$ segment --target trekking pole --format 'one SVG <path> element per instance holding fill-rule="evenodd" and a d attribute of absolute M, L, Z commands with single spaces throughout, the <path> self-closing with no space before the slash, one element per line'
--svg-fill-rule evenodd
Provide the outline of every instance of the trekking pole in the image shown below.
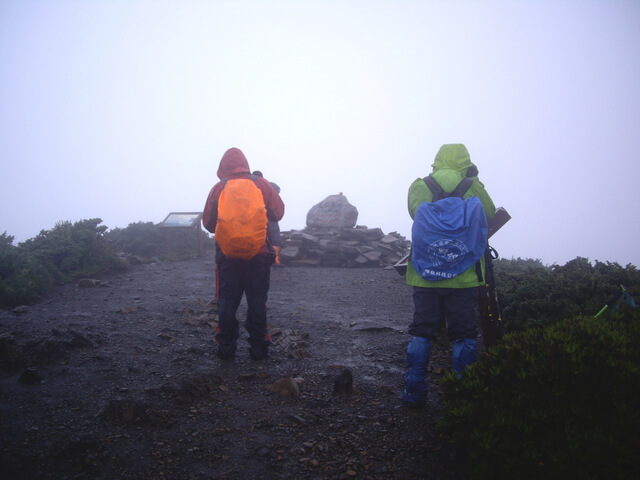
<path fill-rule="evenodd" d="M 620 291 L 612 296 L 609 300 L 593 318 L 597 318 L 609 308 L 611 307 L 625 294 L 626 290 L 623 285 L 620 285 Z"/>
<path fill-rule="evenodd" d="M 487 349 L 494 345 L 503 335 L 503 325 L 496 287 L 493 265 L 493 260 L 498 258 L 498 252 L 490 245 L 485 253 L 485 284 L 481 289 L 479 307 L 481 315 L 481 326 L 485 349 Z"/>

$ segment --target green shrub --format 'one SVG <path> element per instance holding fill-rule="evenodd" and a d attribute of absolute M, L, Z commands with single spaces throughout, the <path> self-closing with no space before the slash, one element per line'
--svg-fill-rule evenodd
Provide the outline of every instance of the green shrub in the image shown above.
<path fill-rule="evenodd" d="M 126 264 L 107 241 L 104 236 L 107 227 L 98 225 L 103 221 L 99 219 L 91 219 L 77 222 L 73 224 L 69 222 L 58 222 L 52 230 L 42 230 L 37 236 L 22 243 L 17 246 L 13 246 L 13 237 L 3 234 L 0 238 L 0 307 L 4 308 L 31 303 L 56 284 L 87 276 L 125 269 Z"/>
<path fill-rule="evenodd" d="M 528 259 L 494 260 L 496 284 L 506 330 L 510 332 L 525 330 L 532 327 L 547 326 L 564 319 L 580 315 L 594 315 L 623 284 L 633 297 L 640 298 L 640 273 L 634 265 L 623 267 L 616 263 L 596 261 L 593 266 L 586 258 L 578 257 L 562 265 L 544 266 L 541 261 Z"/>
<path fill-rule="evenodd" d="M 12 274 L 15 270 L 18 255 L 18 251 L 17 247 L 13 245 L 14 237 L 9 235 L 5 232 L 0 235 L 0 278 L 6 277 Z"/>
<path fill-rule="evenodd" d="M 75 222 L 58 222 L 52 230 L 43 230 L 35 237 L 14 246 L 14 237 L 3 233 L 0 237 L 0 308 L 8 308 L 33 302 L 57 283 L 62 283 L 82 277 L 91 276 L 127 269 L 127 263 L 119 254 L 126 253 L 146 258 L 158 257 L 162 259 L 171 260 L 192 257 L 198 250 L 198 236 L 201 250 L 212 250 L 214 245 L 213 239 L 200 229 L 174 228 L 160 228 L 158 224 L 140 222 L 131 224 L 126 228 L 109 231 L 99 218 Z"/>
<path fill-rule="evenodd" d="M 41 231 L 37 236 L 24 242 L 19 245 L 22 254 L 34 258 L 53 274 L 57 281 L 66 281 L 83 276 L 89 276 L 108 271 L 119 270 L 125 267 L 113 248 L 106 240 L 104 235 L 107 227 L 101 226 L 102 220 L 97 218 L 95 219 L 83 220 L 73 223 L 65 221 L 57 223 L 53 229 Z"/>
<path fill-rule="evenodd" d="M 192 257 L 198 250 L 198 234 L 200 238 L 201 249 L 212 249 L 213 241 L 201 229 L 181 228 L 163 228 L 151 222 L 139 222 L 130 224 L 124 229 L 112 229 L 107 233 L 107 237 L 116 247 L 119 251 L 144 258 L 158 258 L 172 260 Z"/>
<path fill-rule="evenodd" d="M 139 222 L 130 224 L 124 229 L 118 228 L 112 229 L 107 233 L 107 237 L 112 244 L 116 247 L 118 251 L 146 258 L 151 258 L 156 257 L 162 254 L 165 248 L 165 240 L 163 234 L 158 226 L 152 222 Z"/>
<path fill-rule="evenodd" d="M 33 302 L 54 283 L 52 275 L 37 258 L 28 255 L 20 248 L 13 245 L 14 237 L 8 236 L 5 231 L 0 237 L 0 307 L 10 307 Z"/>
<path fill-rule="evenodd" d="M 628 310 L 623 314 L 610 315 L 596 319 L 579 317 L 544 328 L 509 334 L 467 370 L 463 379 L 457 381 L 453 373 L 443 377 L 444 397 L 443 415 L 438 426 L 443 437 L 460 452 L 461 467 L 470 478 L 521 479 L 618 479 L 635 478 L 640 467 L 640 400 L 638 393 L 640 383 L 640 312 Z"/>

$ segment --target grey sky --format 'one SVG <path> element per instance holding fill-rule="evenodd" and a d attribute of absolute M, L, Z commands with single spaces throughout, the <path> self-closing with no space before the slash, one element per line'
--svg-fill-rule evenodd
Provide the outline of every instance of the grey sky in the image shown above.
<path fill-rule="evenodd" d="M 410 237 L 411 221 L 405 204 L 409 183 L 429 173 L 436 152 L 443 143 L 465 143 L 495 204 L 506 207 L 514 218 L 491 241 L 503 257 L 540 258 L 545 264 L 563 263 L 576 257 L 640 265 L 638 213 L 640 202 L 636 156 L 640 148 L 640 2 L 636 1 L 273 1 L 0 1 L 0 229 L 22 241 L 62 220 L 76 221 L 99 216 L 110 229 L 139 221 L 159 222 L 171 211 L 201 211 L 224 150 L 233 146 L 243 149 L 252 167 L 280 185 L 287 210 L 280 228 L 303 229 L 307 211 L 328 195 L 343 192 L 360 213 L 358 223 Z"/>

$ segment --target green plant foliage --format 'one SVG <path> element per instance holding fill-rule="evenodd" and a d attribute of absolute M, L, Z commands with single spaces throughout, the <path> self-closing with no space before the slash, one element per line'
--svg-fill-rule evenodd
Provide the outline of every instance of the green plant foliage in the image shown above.
<path fill-rule="evenodd" d="M 37 236 L 22 243 L 17 246 L 13 246 L 13 237 L 3 234 L 0 238 L 0 307 L 4 308 L 32 302 L 52 287 L 54 284 L 106 272 L 125 269 L 127 264 L 120 259 L 104 237 L 107 227 L 98 225 L 102 222 L 99 218 L 74 222 L 58 222 L 52 230 L 42 230 Z"/>
<path fill-rule="evenodd" d="M 83 220 L 73 223 L 65 221 L 57 223 L 52 230 L 42 231 L 34 238 L 20 244 L 22 251 L 26 254 L 34 257 L 47 267 L 55 276 L 56 280 L 63 281 L 81 276 L 87 276 L 106 271 L 120 265 L 115 252 L 104 238 L 107 226 L 101 226 L 102 219 L 95 219 Z"/>
<path fill-rule="evenodd" d="M 3 233 L 0 237 L 0 308 L 7 308 L 32 303 L 56 284 L 87 276 L 91 276 L 126 269 L 128 264 L 122 257 L 122 253 L 138 256 L 143 259 L 155 257 L 170 260 L 192 257 L 198 250 L 198 236 L 201 250 L 212 250 L 214 245 L 213 239 L 199 229 L 177 228 L 160 228 L 157 224 L 140 222 L 131 224 L 126 228 L 109 231 L 99 218 L 72 223 L 67 221 L 58 222 L 52 230 L 42 230 L 37 236 L 14 246 L 14 237 Z"/>
<path fill-rule="evenodd" d="M 157 257 L 162 254 L 165 247 L 165 239 L 157 224 L 150 222 L 138 222 L 129 224 L 125 229 L 116 228 L 109 231 L 107 234 L 109 241 L 113 243 L 119 251 L 130 254 L 146 258 L 150 258 Z"/>
<path fill-rule="evenodd" d="M 546 326 L 566 318 L 578 315 L 595 315 L 619 288 L 622 283 L 634 298 L 640 298 L 640 273 L 634 265 L 623 267 L 616 263 L 596 261 L 593 266 L 586 258 L 578 257 L 562 266 L 554 265 L 546 268 L 539 260 L 523 259 L 508 260 L 502 259 L 494 261 L 496 284 L 505 324 L 507 331 L 521 331 L 529 328 Z"/>
<path fill-rule="evenodd" d="M 18 249 L 13 245 L 14 237 L 9 235 L 5 232 L 0 235 L 0 279 L 5 278 L 13 274 L 16 268 L 18 253 Z"/>
<path fill-rule="evenodd" d="M 20 248 L 13 245 L 14 237 L 8 236 L 5 231 L 0 237 L 0 307 L 14 306 L 31 302 L 44 292 L 53 282 L 53 277 L 37 259 L 28 255 Z"/>
<path fill-rule="evenodd" d="M 138 222 L 130 224 L 124 229 L 112 229 L 107 234 L 107 238 L 116 246 L 119 251 L 146 259 L 157 258 L 172 260 L 191 257 L 198 252 L 198 234 L 200 238 L 201 249 L 213 249 L 213 241 L 201 229 L 183 228 L 163 228 L 151 222 Z"/>
<path fill-rule="evenodd" d="M 581 317 L 559 322 L 547 328 L 509 334 L 477 362 L 469 367 L 460 381 L 452 373 L 443 378 L 444 398 L 443 415 L 438 427 L 443 437 L 457 449 L 462 468 L 470 478 L 523 479 L 567 479 L 635 478 L 640 468 L 640 397 L 637 392 L 640 381 L 640 313 L 633 310 L 603 318 Z"/>

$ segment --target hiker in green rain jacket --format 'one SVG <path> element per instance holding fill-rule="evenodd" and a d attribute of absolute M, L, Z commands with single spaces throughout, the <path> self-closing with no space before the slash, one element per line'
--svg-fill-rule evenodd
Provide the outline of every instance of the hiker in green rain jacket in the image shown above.
<path fill-rule="evenodd" d="M 408 369 L 405 375 L 405 388 L 402 400 L 409 406 L 424 406 L 427 395 L 426 373 L 430 352 L 430 342 L 436 339 L 443 320 L 446 316 L 448 336 L 453 343 L 453 358 L 454 370 L 459 373 L 476 359 L 476 340 L 479 320 L 478 313 L 478 303 L 479 286 L 483 285 L 485 271 L 484 256 L 480 260 L 479 271 L 475 264 L 455 277 L 438 280 L 427 280 L 418 273 L 412 264 L 410 256 L 406 276 L 407 284 L 413 286 L 413 297 L 414 309 L 413 320 L 409 328 L 410 339 L 407 349 L 407 357 Z M 461 144 L 445 144 L 439 150 L 434 160 L 432 176 L 445 192 L 452 192 L 465 177 L 470 177 L 474 180 L 462 198 L 479 197 L 487 219 L 493 217 L 495 210 L 494 204 L 478 177 L 478 170 L 472 162 L 465 146 Z M 419 206 L 424 202 L 432 202 L 433 194 L 423 178 L 418 178 L 410 186 L 408 196 L 408 210 L 413 220 Z"/>

